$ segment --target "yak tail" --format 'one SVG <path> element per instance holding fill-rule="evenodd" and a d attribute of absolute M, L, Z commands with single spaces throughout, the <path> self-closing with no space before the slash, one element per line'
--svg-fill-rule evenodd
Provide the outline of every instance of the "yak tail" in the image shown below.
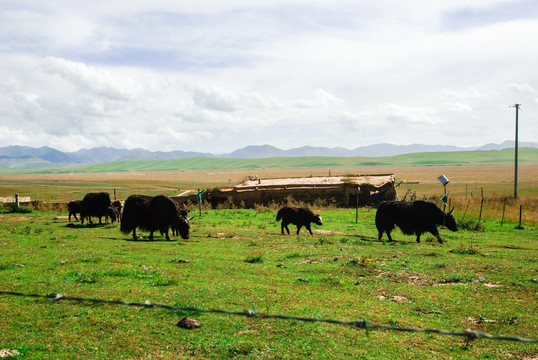
<path fill-rule="evenodd" d="M 132 213 L 128 207 L 126 212 L 125 210 L 122 217 L 122 218 L 120 222 L 120 231 L 125 234 L 128 234 L 133 231 L 134 228 L 136 228 L 136 223 Z"/>
<path fill-rule="evenodd" d="M 276 220 L 277 222 L 281 220 L 282 218 L 282 209 L 280 209 L 277 213 Z"/>
<path fill-rule="evenodd" d="M 120 226 L 120 231 L 125 234 L 131 233 L 132 229 L 130 226 L 127 226 L 127 222 L 125 221 L 121 221 Z"/>

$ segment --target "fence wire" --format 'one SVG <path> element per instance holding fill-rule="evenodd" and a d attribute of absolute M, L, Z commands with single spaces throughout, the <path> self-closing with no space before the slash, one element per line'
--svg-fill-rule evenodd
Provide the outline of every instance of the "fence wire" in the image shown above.
<path fill-rule="evenodd" d="M 188 306 L 182 307 L 156 303 L 151 303 L 147 301 L 143 303 L 137 302 L 128 302 L 120 300 L 110 300 L 69 296 L 61 294 L 54 293 L 46 295 L 40 294 L 31 294 L 7 291 L 0 291 L 0 295 L 7 295 L 24 297 L 43 298 L 49 299 L 52 301 L 68 301 L 87 302 L 99 304 L 106 304 L 148 308 L 161 308 L 173 311 L 185 311 L 201 313 L 215 313 L 228 315 L 243 316 L 250 318 L 261 319 L 268 319 L 291 320 L 314 323 L 324 323 L 347 326 L 358 329 L 363 329 L 367 332 L 373 330 L 379 330 L 403 332 L 424 333 L 464 337 L 468 341 L 480 339 L 498 340 L 511 341 L 525 343 L 537 343 L 538 339 L 531 339 L 515 336 L 496 336 L 481 332 L 474 331 L 469 329 L 462 331 L 450 331 L 438 329 L 421 329 L 408 327 L 404 327 L 372 323 L 363 319 L 352 321 L 345 321 L 330 319 L 313 318 L 261 313 L 255 310 L 233 311 L 218 309 L 204 309 Z"/>

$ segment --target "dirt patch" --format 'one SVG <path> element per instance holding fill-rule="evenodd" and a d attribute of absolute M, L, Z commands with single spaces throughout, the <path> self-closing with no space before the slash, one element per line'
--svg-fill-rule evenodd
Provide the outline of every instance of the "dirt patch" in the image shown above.
<path fill-rule="evenodd" d="M 0 215 L 0 219 L 7 219 L 15 221 L 27 221 L 33 219 L 32 217 L 26 216 L 16 216 Z"/>
<path fill-rule="evenodd" d="M 338 231 L 324 230 L 312 230 L 313 233 L 320 234 L 343 234 L 343 233 Z"/>
<path fill-rule="evenodd" d="M 297 262 L 296 264 L 318 264 L 323 263 L 323 260 L 321 259 L 309 259 L 305 260 L 302 260 Z"/>
<path fill-rule="evenodd" d="M 387 300 L 388 299 L 398 303 L 408 302 L 409 300 L 405 297 L 396 295 L 389 298 L 383 295 L 379 295 L 378 298 L 381 301 Z"/>
<path fill-rule="evenodd" d="M 462 286 L 469 285 L 469 283 L 461 282 L 449 282 L 435 281 L 434 279 L 426 278 L 422 278 L 416 274 L 412 274 L 396 273 L 396 274 L 389 272 L 382 272 L 375 276 L 378 277 L 386 277 L 390 279 L 394 283 L 401 283 L 414 285 L 421 286 L 445 286 L 458 285 Z M 498 287 L 499 285 L 489 283 L 485 283 L 484 286 L 489 287 Z"/>

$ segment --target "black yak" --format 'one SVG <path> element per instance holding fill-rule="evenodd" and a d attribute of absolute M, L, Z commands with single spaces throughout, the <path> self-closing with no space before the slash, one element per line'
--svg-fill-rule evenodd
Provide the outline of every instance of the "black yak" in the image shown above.
<path fill-rule="evenodd" d="M 82 201 L 80 215 L 82 224 L 84 223 L 84 219 L 87 218 L 89 223 L 92 224 L 91 217 L 94 216 L 99 217 L 99 224 L 101 224 L 101 217 L 105 216 L 105 223 L 108 223 L 108 217 L 110 217 L 112 222 L 116 221 L 117 217 L 116 212 L 113 207 L 111 202 L 109 193 L 105 192 L 101 192 L 99 193 L 87 193 Z"/>
<path fill-rule="evenodd" d="M 153 235 L 154 231 L 158 230 L 165 235 L 166 239 L 170 240 L 168 233 L 170 228 L 178 232 L 183 239 L 188 239 L 190 228 L 189 220 L 181 214 L 173 200 L 165 196 L 161 195 L 155 197 L 140 195 L 133 195 L 128 197 L 124 204 L 120 229 L 122 233 L 128 234 L 132 231 L 133 239 L 137 240 L 136 233 L 136 227 L 150 232 L 149 239 L 153 241 Z"/>
<path fill-rule="evenodd" d="M 77 222 L 78 220 L 76 213 L 80 214 L 81 213 L 82 201 L 80 200 L 73 200 L 75 201 L 70 201 L 67 206 L 67 207 L 69 214 L 69 221 L 71 221 L 72 214 Z"/>
<path fill-rule="evenodd" d="M 319 214 L 314 215 L 312 211 L 306 208 L 284 207 L 277 212 L 276 221 L 282 220 L 281 227 L 281 231 L 283 235 L 286 228 L 288 234 L 290 234 L 290 231 L 288 227 L 290 223 L 297 226 L 297 236 L 302 226 L 305 226 L 312 236 L 313 235 L 310 224 L 314 223 L 318 225 L 322 225 L 322 220 Z"/>
<path fill-rule="evenodd" d="M 378 240 L 381 240 L 384 231 L 386 232 L 389 240 L 393 241 L 390 232 L 394 229 L 395 225 L 399 227 L 403 233 L 407 235 L 416 234 L 416 241 L 420 243 L 420 237 L 422 233 L 429 232 L 435 236 L 440 243 L 443 243 L 436 226 L 443 225 L 452 231 L 457 231 L 457 225 L 451 210 L 446 214 L 433 203 L 425 201 L 419 201 L 409 202 L 397 201 L 395 202 L 385 202 L 381 203 L 376 212 L 375 222 L 378 232 Z"/>

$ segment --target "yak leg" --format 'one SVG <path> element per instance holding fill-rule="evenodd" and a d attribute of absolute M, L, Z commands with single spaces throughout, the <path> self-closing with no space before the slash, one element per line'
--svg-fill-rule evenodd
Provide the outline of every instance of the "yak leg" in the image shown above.
<path fill-rule="evenodd" d="M 284 231 L 285 228 L 289 236 L 290 232 L 290 229 L 289 231 L 288 224 L 290 224 L 283 221 L 281 224 L 281 230 L 282 234 L 285 234 Z"/>
<path fill-rule="evenodd" d="M 153 232 L 155 231 L 152 230 L 150 231 L 149 240 L 151 241 L 155 240 L 153 238 Z"/>
<path fill-rule="evenodd" d="M 311 229 L 311 225 L 310 224 L 306 224 L 308 225 L 305 225 L 306 229 L 310 232 L 311 235 L 313 235 L 313 233 Z"/>
<path fill-rule="evenodd" d="M 394 241 L 392 237 L 391 236 L 391 232 L 392 231 L 388 230 L 386 231 L 387 235 L 388 238 L 390 242 L 391 240 L 391 242 Z"/>
<path fill-rule="evenodd" d="M 437 239 L 439 243 L 443 244 L 443 242 L 441 238 L 437 229 L 438 228 L 432 228 L 434 229 L 429 231 L 437 238 Z"/>
<path fill-rule="evenodd" d="M 417 235 L 416 242 L 419 243 L 420 243 L 420 239 L 421 233 L 417 232 L 416 235 Z"/>
<path fill-rule="evenodd" d="M 162 236 L 164 231 L 165 238 L 169 241 L 171 241 L 171 240 L 169 236 L 169 228 L 168 226 L 166 227 L 161 230 L 160 231 Z"/>
<path fill-rule="evenodd" d="M 297 225 L 297 235 L 299 235 L 300 230 L 302 226 L 303 225 Z"/>

